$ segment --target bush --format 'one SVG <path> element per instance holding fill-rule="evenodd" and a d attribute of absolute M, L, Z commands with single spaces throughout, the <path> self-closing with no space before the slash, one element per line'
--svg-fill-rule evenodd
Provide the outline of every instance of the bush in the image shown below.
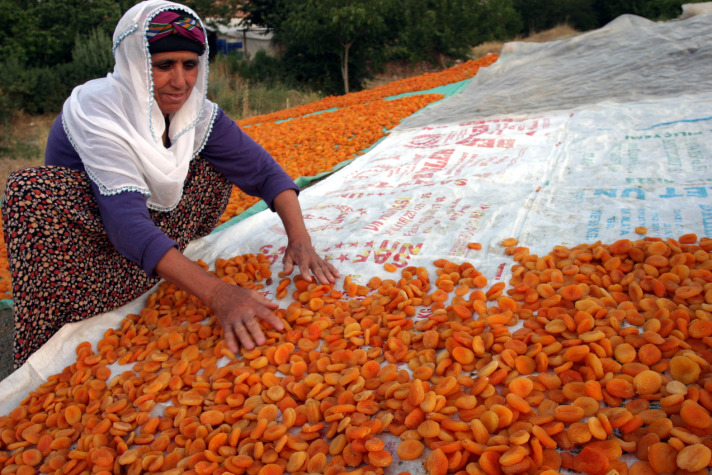
<path fill-rule="evenodd" d="M 51 112 L 58 112 L 72 88 L 70 80 L 73 76 L 70 64 L 63 64 L 52 67 L 32 68 L 25 69 L 15 58 L 10 58 L 0 65 L 0 90 L 2 90 L 5 102 L 12 110 L 21 110 L 31 114 L 39 114 Z"/>
<path fill-rule="evenodd" d="M 568 24 L 580 31 L 586 31 L 602 26 L 599 22 L 599 9 L 605 8 L 605 4 L 611 2 L 607 0 L 514 0 L 514 7 L 521 15 L 523 22 L 522 32 L 526 35 L 530 35 L 536 32 L 544 31 L 564 23 Z M 603 24 L 608 23 L 604 20 Z"/>
<path fill-rule="evenodd" d="M 113 43 L 111 34 L 106 32 L 100 27 L 92 30 L 87 37 L 80 37 L 76 39 L 72 54 L 72 58 L 73 72 L 76 76 L 79 83 L 84 82 L 90 79 L 104 76 L 113 69 L 114 64 L 114 60 L 112 52 Z"/>
<path fill-rule="evenodd" d="M 0 108 L 6 107 L 10 110 L 23 110 L 29 114 L 58 113 L 74 87 L 89 80 L 106 75 L 113 67 L 113 57 L 111 52 L 112 38 L 99 27 L 85 36 L 79 36 L 75 41 L 72 62 L 52 66 L 27 68 L 23 61 L 17 56 L 11 56 L 0 64 L 0 90 L 2 94 Z"/>
<path fill-rule="evenodd" d="M 208 86 L 208 97 L 222 108 L 231 118 L 236 119 L 240 117 L 244 106 L 244 97 L 243 89 L 245 87 L 239 77 L 235 77 L 233 70 L 236 64 L 234 56 L 217 55 L 210 66 L 210 74 Z"/>
<path fill-rule="evenodd" d="M 253 56 L 252 60 L 240 59 L 234 63 L 233 73 L 237 73 L 242 77 L 252 82 L 259 82 L 267 84 L 284 83 L 288 76 L 284 73 L 284 69 L 279 59 L 271 56 L 264 50 L 258 50 Z"/>
<path fill-rule="evenodd" d="M 13 117 L 13 111 L 15 110 L 12 106 L 10 97 L 1 91 L 0 92 L 0 126 L 4 126 L 10 123 Z"/>
<path fill-rule="evenodd" d="M 2 113 L 3 119 L 9 119 L 12 115 L 12 111 L 23 108 L 24 102 L 24 98 L 29 91 L 28 79 L 29 73 L 24 67 L 24 63 L 17 55 L 12 55 L 0 64 L 0 89 L 2 100 L 0 106 Z"/>

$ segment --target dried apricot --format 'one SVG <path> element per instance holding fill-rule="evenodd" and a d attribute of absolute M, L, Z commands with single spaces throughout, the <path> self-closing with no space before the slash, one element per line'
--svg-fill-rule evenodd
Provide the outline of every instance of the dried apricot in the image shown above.
<path fill-rule="evenodd" d="M 690 472 L 696 472 L 708 466 L 712 457 L 712 450 L 708 447 L 700 443 L 697 443 L 683 447 L 677 455 L 676 462 L 677 466 L 681 469 Z"/>

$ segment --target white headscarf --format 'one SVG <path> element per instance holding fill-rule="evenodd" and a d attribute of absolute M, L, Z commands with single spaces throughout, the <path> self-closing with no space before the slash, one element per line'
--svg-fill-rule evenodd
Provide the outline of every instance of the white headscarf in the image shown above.
<path fill-rule="evenodd" d="M 97 185 L 103 195 L 112 195 L 127 191 L 138 191 L 148 197 L 148 208 L 166 211 L 175 208 L 180 201 L 190 162 L 202 149 L 210 133 L 218 107 L 206 99 L 208 80 L 208 49 L 200 56 L 198 78 L 190 95 L 179 111 L 171 116 L 168 134 L 172 146 L 166 150 L 162 138 L 165 128 L 164 116 L 154 98 L 151 57 L 146 34 L 151 18 L 164 10 L 182 10 L 199 19 L 191 9 L 182 5 L 162 0 L 148 0 L 137 4 L 127 11 L 116 27 L 113 38 L 113 50 L 116 63 L 114 70 L 104 78 L 93 80 L 75 88 L 63 106 L 63 125 L 89 176 Z"/>

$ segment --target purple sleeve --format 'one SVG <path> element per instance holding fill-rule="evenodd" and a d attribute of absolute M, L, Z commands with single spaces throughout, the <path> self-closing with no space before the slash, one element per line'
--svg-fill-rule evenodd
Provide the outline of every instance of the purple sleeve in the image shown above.
<path fill-rule="evenodd" d="M 155 268 L 158 262 L 171 247 L 178 247 L 177 242 L 171 239 L 156 226 L 150 217 L 146 204 L 146 198 L 140 192 L 125 192 L 110 196 L 102 195 L 94 182 L 89 180 L 99 209 L 105 231 L 115 248 L 128 259 L 140 265 L 148 275 L 155 276 Z M 62 117 L 61 112 L 49 132 L 45 156 L 45 165 L 58 166 L 84 171 L 85 169 L 80 157 L 72 145 L 62 125 Z"/>
<path fill-rule="evenodd" d="M 247 135 L 240 127 L 221 110 L 219 110 L 209 138 L 201 154 L 235 185 L 247 194 L 261 198 L 274 211 L 273 200 L 281 192 L 288 189 L 294 189 L 298 194 L 299 188 L 289 176 L 264 148 Z"/>
<path fill-rule="evenodd" d="M 146 197 L 138 192 L 124 192 L 114 195 L 102 195 L 95 183 L 91 183 L 101 215 L 104 227 L 111 242 L 122 255 L 141 266 L 148 275 L 155 276 L 155 267 L 168 250 L 173 247 L 178 247 L 178 243 L 169 237 L 154 224 L 150 217 L 146 204 Z"/>
<path fill-rule="evenodd" d="M 45 165 L 54 166 L 60 166 L 82 171 L 86 170 L 85 169 L 80 157 L 72 145 L 62 125 L 62 114 L 61 112 L 53 124 L 49 133 L 45 153 Z"/>

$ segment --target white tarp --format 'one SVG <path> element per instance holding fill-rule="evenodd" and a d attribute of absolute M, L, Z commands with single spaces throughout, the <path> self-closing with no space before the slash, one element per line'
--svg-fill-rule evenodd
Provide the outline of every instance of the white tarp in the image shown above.
<path fill-rule="evenodd" d="M 465 91 L 413 116 L 371 151 L 328 178 L 302 192 L 300 200 L 315 247 L 345 274 L 364 284 L 370 276 L 389 277 L 382 264 L 432 266 L 433 259 L 469 260 L 493 282 L 507 280 L 512 262 L 499 244 L 504 238 L 515 237 L 535 254 L 546 254 L 555 246 L 638 237 L 633 229 L 646 225 L 650 235 L 675 238 L 687 232 L 712 237 L 712 105 L 710 48 L 712 31 L 712 15 L 704 15 L 661 25 L 630 17 L 620 18 L 606 28 L 554 44 L 507 46 L 505 55 L 491 67 L 482 70 Z M 67 326 L 20 369 L 0 384 L 0 415 L 9 411 L 38 383 L 73 362 L 75 345 L 84 340 L 98 341 L 106 328 L 116 326 L 127 313 L 140 311 L 145 297 L 121 309 L 78 324 Z M 286 237 L 275 214 L 264 212 L 191 244 L 185 254 L 211 263 L 217 258 L 261 251 L 273 259 L 277 271 Z M 484 247 L 479 252 L 468 248 L 467 242 L 481 242 Z"/>
<path fill-rule="evenodd" d="M 701 3 L 683 4 L 682 7 L 682 13 L 680 16 L 681 19 L 685 19 L 695 15 L 699 15 L 703 14 L 712 13 L 712 2 L 699 2 Z"/>
<path fill-rule="evenodd" d="M 497 115 L 531 113 L 540 111 L 567 110 L 603 103 L 614 102 L 626 103 L 707 92 L 712 92 L 712 82 L 709 75 L 712 53 L 709 14 L 702 14 L 685 20 L 657 23 L 632 15 L 623 15 L 602 28 L 564 40 L 545 43 L 512 42 L 505 45 L 502 56 L 493 67 L 481 69 L 458 100 L 445 101 L 403 122 L 406 127 L 423 127 L 439 123 L 450 123 Z M 670 121 L 665 113 L 661 112 L 660 122 Z"/>

